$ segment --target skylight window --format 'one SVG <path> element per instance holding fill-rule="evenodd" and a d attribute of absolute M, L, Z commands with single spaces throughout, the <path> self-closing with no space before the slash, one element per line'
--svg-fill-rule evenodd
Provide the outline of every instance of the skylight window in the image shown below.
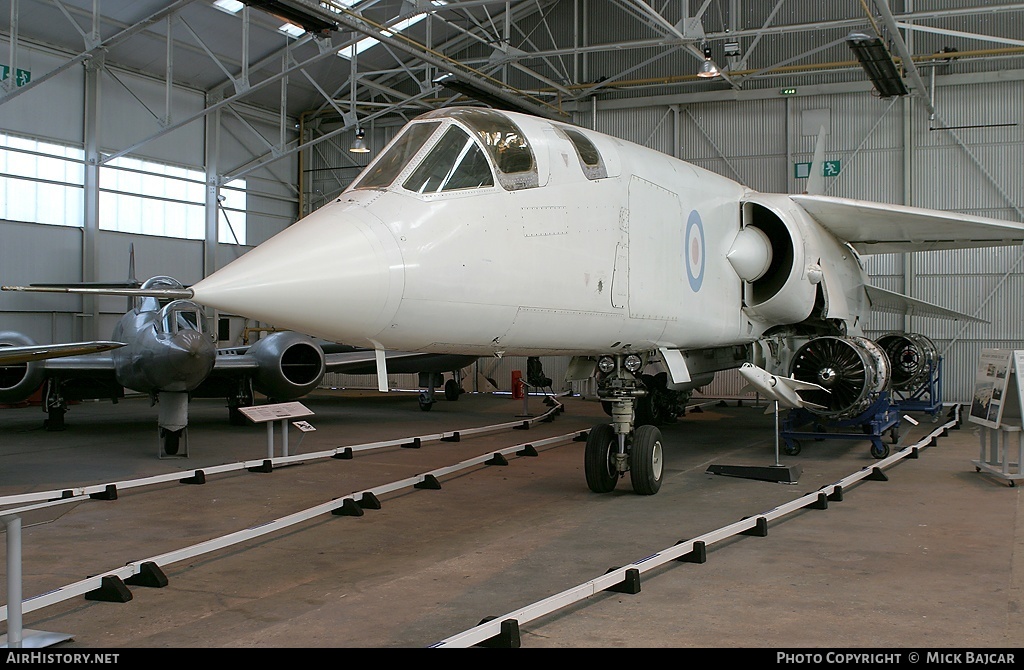
<path fill-rule="evenodd" d="M 384 37 L 393 37 L 396 32 L 401 32 L 425 19 L 431 12 L 426 12 L 414 16 L 399 22 L 380 32 Z M 338 56 L 347 59 L 351 59 L 354 54 L 359 54 L 375 45 L 380 41 L 372 37 L 366 37 L 353 45 L 338 51 Z M 436 7 L 442 7 L 448 3 L 443 0 L 431 0 L 431 4 Z M 342 2 L 346 4 L 350 5 L 355 3 Z"/>
<path fill-rule="evenodd" d="M 290 23 L 286 23 L 278 28 L 278 30 L 294 38 L 302 37 L 306 31 L 302 28 L 296 25 Z"/>
<path fill-rule="evenodd" d="M 213 5 L 217 8 L 225 12 L 232 14 L 236 14 L 244 7 L 243 3 L 236 0 L 214 0 Z"/>

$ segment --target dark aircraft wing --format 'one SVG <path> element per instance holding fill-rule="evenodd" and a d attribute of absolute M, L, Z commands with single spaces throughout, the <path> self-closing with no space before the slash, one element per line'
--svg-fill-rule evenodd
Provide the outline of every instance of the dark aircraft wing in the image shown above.
<path fill-rule="evenodd" d="M 450 372 L 464 368 L 476 360 L 477 356 L 389 351 L 384 354 L 388 373 Z M 375 350 L 350 347 L 351 351 L 339 351 L 331 352 L 327 346 L 325 352 L 326 371 L 347 374 L 376 374 Z"/>
<path fill-rule="evenodd" d="M 124 343 L 109 341 L 92 341 L 90 342 L 81 342 L 46 345 L 18 346 L 0 347 L 0 365 L 11 365 L 49 359 L 70 357 L 107 351 L 124 346 Z M 90 357 L 84 364 L 96 363 L 97 357 Z M 106 363 L 101 366 L 105 369 L 112 368 L 112 363 Z M 105 359 L 110 362 L 109 357 Z"/>
<path fill-rule="evenodd" d="M 293 332 L 276 332 L 249 346 L 219 349 L 212 372 L 193 392 L 193 397 L 232 397 L 246 394 L 249 387 L 269 397 L 288 399 L 301 397 L 311 392 L 328 372 L 352 374 L 377 374 L 375 350 L 315 340 Z M 390 351 L 385 353 L 387 373 L 443 373 L 462 369 L 476 360 L 476 356 L 454 355 Z"/>

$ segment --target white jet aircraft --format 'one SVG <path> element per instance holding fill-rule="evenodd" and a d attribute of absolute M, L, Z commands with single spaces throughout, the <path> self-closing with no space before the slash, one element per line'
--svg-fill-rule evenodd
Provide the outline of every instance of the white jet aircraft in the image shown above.
<path fill-rule="evenodd" d="M 1024 242 L 1024 224 L 952 213 L 816 195 L 765 194 L 662 153 L 573 125 L 515 113 L 469 107 L 432 110 L 411 121 L 341 196 L 187 290 L 171 295 L 333 341 L 376 348 L 379 374 L 384 375 L 384 350 L 485 355 L 572 355 L 568 379 L 593 377 L 613 419 L 590 430 L 585 452 L 586 481 L 594 492 L 610 492 L 627 471 L 637 494 L 656 494 L 664 475 L 662 436 L 657 426 L 636 422 L 635 409 L 657 391 L 647 380 L 664 370 L 668 388 L 684 391 L 708 384 L 715 372 L 755 361 L 788 377 L 790 360 L 822 373 L 806 380 L 820 384 L 847 405 L 830 411 L 859 412 L 886 383 L 882 351 L 859 333 L 871 307 L 910 310 L 919 315 L 971 318 L 925 302 L 869 286 L 858 254 L 1008 245 Z M 817 336 L 829 336 L 828 345 L 796 357 Z"/>

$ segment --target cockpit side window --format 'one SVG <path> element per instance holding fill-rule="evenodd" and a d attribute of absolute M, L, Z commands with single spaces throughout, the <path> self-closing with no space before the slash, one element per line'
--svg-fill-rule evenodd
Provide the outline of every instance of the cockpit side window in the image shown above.
<path fill-rule="evenodd" d="M 419 151 L 428 139 L 441 124 L 437 122 L 411 124 L 402 134 L 362 175 L 354 185 L 352 189 L 377 188 L 385 188 L 391 184 Z"/>
<path fill-rule="evenodd" d="M 487 151 L 498 171 L 497 175 L 498 181 L 506 190 L 514 190 L 537 187 L 540 183 L 538 167 L 532 148 L 525 134 L 508 116 L 493 110 L 478 108 L 439 109 L 425 114 L 421 118 L 439 117 L 441 116 L 456 119 L 470 128 Z"/>
<path fill-rule="evenodd" d="M 587 178 L 592 180 L 606 178 L 608 174 L 606 166 L 600 153 L 594 144 L 581 132 L 573 128 L 561 126 L 555 126 L 574 146 L 582 169 Z"/>
<path fill-rule="evenodd" d="M 423 194 L 462 189 L 480 188 L 495 185 L 491 169 L 481 148 L 467 133 L 458 126 L 451 125 L 404 184 L 404 188 Z"/>

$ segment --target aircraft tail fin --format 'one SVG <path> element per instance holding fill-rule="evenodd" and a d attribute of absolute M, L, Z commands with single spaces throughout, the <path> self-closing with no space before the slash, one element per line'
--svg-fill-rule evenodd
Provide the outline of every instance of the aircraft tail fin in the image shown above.
<path fill-rule="evenodd" d="M 825 126 L 820 126 L 811 165 L 809 169 L 810 171 L 806 186 L 806 194 L 811 195 L 823 195 L 825 191 L 823 170 L 824 154 Z"/>

